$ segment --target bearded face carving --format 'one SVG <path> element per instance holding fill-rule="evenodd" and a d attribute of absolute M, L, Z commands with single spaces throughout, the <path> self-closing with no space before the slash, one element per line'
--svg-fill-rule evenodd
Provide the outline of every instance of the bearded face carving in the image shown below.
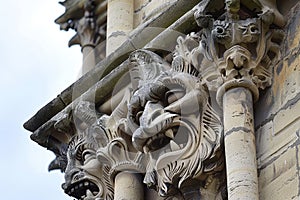
<path fill-rule="evenodd" d="M 220 146 L 222 129 L 220 125 L 220 120 L 209 104 L 209 97 L 207 91 L 197 78 L 189 74 L 180 72 L 169 71 L 156 78 L 151 84 L 142 85 L 133 95 L 130 102 L 129 113 L 129 119 L 131 127 L 136 127 L 132 137 L 133 143 L 136 148 L 147 155 L 149 160 L 145 177 L 143 182 L 150 186 L 155 187 L 159 192 L 161 196 L 167 196 L 175 193 L 178 189 L 182 190 L 190 181 L 195 180 L 205 183 L 208 173 L 217 169 L 217 166 L 221 166 L 218 153 Z"/>
<path fill-rule="evenodd" d="M 102 136 L 98 137 L 97 135 L 96 137 L 92 134 L 103 134 L 103 130 L 97 124 L 92 131 L 88 131 L 79 134 L 74 137 L 69 144 L 68 149 L 67 156 L 68 162 L 67 167 L 65 173 L 65 183 L 61 186 L 67 194 L 77 199 L 84 200 L 92 200 L 113 199 L 113 188 L 110 181 L 108 177 L 106 177 L 106 172 L 109 171 L 109 168 L 101 163 L 96 157 L 96 152 L 103 142 L 105 138 Z M 102 131 L 98 132 L 100 128 Z"/>

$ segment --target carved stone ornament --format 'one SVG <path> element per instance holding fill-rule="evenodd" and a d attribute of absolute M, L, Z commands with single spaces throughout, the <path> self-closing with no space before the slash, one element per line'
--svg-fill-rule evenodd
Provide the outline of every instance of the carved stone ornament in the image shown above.
<path fill-rule="evenodd" d="M 65 182 L 62 186 L 63 190 L 69 195 L 77 199 L 84 200 L 95 200 L 106 199 L 108 200 L 113 199 L 113 183 L 108 175 L 110 168 L 97 159 L 96 153 L 97 149 L 106 145 L 111 138 L 111 134 L 105 127 L 105 121 L 108 116 L 102 116 L 99 120 L 88 129 L 82 132 L 77 133 L 70 142 L 68 146 L 67 157 L 68 163 L 65 172 Z"/>
<path fill-rule="evenodd" d="M 111 138 L 106 145 L 102 147 L 97 150 L 97 156 L 98 160 L 104 163 L 110 167 L 108 174 L 111 180 L 114 180 L 115 175 L 119 172 L 125 171 L 135 173 L 145 173 L 145 163 L 144 156 L 141 152 L 137 152 L 133 146 L 131 140 L 131 134 L 128 129 L 126 116 L 127 114 L 127 108 L 128 100 L 130 95 L 128 91 L 119 105 L 113 112 L 110 116 L 106 124 L 107 129 L 111 132 L 112 137 Z"/>
<path fill-rule="evenodd" d="M 55 21 L 55 22 L 59 24 L 61 29 L 68 31 L 70 28 L 76 31 L 75 37 L 74 35 L 69 42 L 69 46 L 73 45 L 78 44 L 82 47 L 89 46 L 94 47 L 106 38 L 106 14 L 100 13 L 98 12 L 105 9 L 107 2 L 102 2 L 94 0 L 86 0 L 82 1 L 74 0 L 67 0 L 61 3 L 66 9 L 66 12 Z"/>
<path fill-rule="evenodd" d="M 264 89 L 271 85 L 273 67 L 279 56 L 279 46 L 282 41 L 283 33 L 277 26 L 270 27 L 272 23 L 277 22 L 282 26 L 281 17 L 276 7 L 276 1 L 250 1 L 228 0 L 224 2 L 218 1 L 203 1 L 194 15 L 197 23 L 202 29 L 197 33 L 193 33 L 185 38 L 177 39 L 186 43 L 191 41 L 198 42 L 198 46 L 190 51 L 191 64 L 199 72 L 203 82 L 208 86 L 209 90 L 218 90 L 218 100 L 221 105 L 220 99 L 225 90 L 237 85 L 249 88 L 252 92 L 255 100 L 257 100 L 259 95 L 259 89 Z M 223 13 L 213 9 L 213 5 L 223 5 L 228 12 Z M 248 7 L 252 6 L 255 11 L 250 12 Z"/>
<path fill-rule="evenodd" d="M 130 95 L 125 95 L 123 100 L 110 116 L 104 115 L 97 112 L 93 103 L 82 101 L 73 109 L 73 121 L 76 125 L 76 133 L 69 144 L 67 151 L 67 166 L 65 170 L 65 183 L 61 186 L 67 194 L 77 199 L 86 200 L 109 200 L 114 198 L 114 177 L 118 172 L 127 171 L 131 171 L 137 173 L 144 173 L 145 169 L 144 156 L 141 152 L 137 152 L 132 146 L 130 136 L 125 132 L 126 128 L 127 102 Z"/>
<path fill-rule="evenodd" d="M 224 180 L 223 130 L 220 114 L 212 106 L 213 93 L 217 92 L 217 101 L 221 106 L 221 98 L 224 92 L 233 87 L 239 86 L 248 88 L 252 93 L 255 101 L 259 97 L 259 89 L 264 89 L 270 85 L 272 80 L 272 68 L 277 61 L 282 35 L 280 28 L 284 22 L 276 7 L 276 0 L 253 0 L 249 1 L 237 0 L 204 0 L 199 3 L 198 9 L 194 14 L 196 21 L 200 28 L 198 32 L 177 39 L 177 45 L 173 54 L 173 62 L 169 64 L 156 54 L 146 50 L 137 50 L 129 56 L 131 84 L 131 91 L 126 93 L 122 100 L 109 116 L 98 113 L 93 103 L 87 102 L 81 102 L 69 113 L 62 115 L 61 119 L 55 122 L 55 128 L 63 133 L 71 130 L 73 137 L 67 148 L 62 146 L 57 147 L 57 158 L 53 163 L 52 168 L 65 168 L 65 182 L 62 187 L 66 193 L 78 199 L 85 200 L 113 199 L 114 193 L 114 179 L 118 173 L 123 171 L 144 174 L 143 182 L 149 187 L 155 189 L 159 194 L 167 199 L 226 199 L 226 184 Z M 94 45 L 98 42 L 97 35 L 99 31 L 94 24 L 93 1 L 87 1 L 84 7 L 84 17 L 78 21 L 76 28 L 78 32 L 75 41 L 80 41 L 80 45 Z"/>
<path fill-rule="evenodd" d="M 219 118 L 210 105 L 208 92 L 197 77 L 193 76 L 193 70 L 189 69 L 184 64 L 178 67 L 179 57 L 182 52 L 177 52 L 177 61 L 173 66 L 174 70 L 163 71 L 162 67 L 159 75 L 150 81 L 142 80 L 130 100 L 128 115 L 129 125 L 133 133 L 132 137 L 133 145 L 147 156 L 147 169 L 144 181 L 148 186 L 157 189 L 161 196 L 166 196 L 173 195 L 179 192 L 187 199 L 187 195 L 194 198 L 200 198 L 200 185 L 204 186 L 209 175 L 221 171 L 223 164 L 220 150 L 222 134 L 222 126 Z M 141 53 L 149 55 L 154 53 L 148 53 L 145 51 Z M 139 65 L 140 68 L 146 68 L 146 65 Z M 159 65 L 164 62 L 162 60 L 156 64 Z M 195 194 L 189 194 L 194 190 Z M 185 193 L 185 189 L 190 193 Z M 142 52 L 136 52 L 137 55 Z M 196 189 L 192 188 L 196 185 Z"/>

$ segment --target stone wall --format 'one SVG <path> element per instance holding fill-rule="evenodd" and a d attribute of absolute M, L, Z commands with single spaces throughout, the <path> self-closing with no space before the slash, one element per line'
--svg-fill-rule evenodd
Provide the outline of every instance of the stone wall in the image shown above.
<path fill-rule="evenodd" d="M 286 34 L 281 53 L 281 58 L 274 69 L 273 84 L 271 88 L 261 97 L 260 101 L 256 103 L 255 109 L 256 117 L 256 137 L 258 164 L 260 199 L 266 200 L 299 199 L 300 193 L 300 162 L 299 158 L 300 154 L 299 150 L 300 146 L 300 60 L 299 56 L 300 52 L 300 2 L 296 6 L 291 9 L 288 15 L 288 22 L 285 28 Z"/>

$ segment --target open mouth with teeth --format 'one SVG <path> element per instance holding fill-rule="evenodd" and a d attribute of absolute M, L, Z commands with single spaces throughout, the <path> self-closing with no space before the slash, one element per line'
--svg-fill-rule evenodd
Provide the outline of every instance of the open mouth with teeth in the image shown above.
<path fill-rule="evenodd" d="M 184 136 L 182 128 L 178 126 L 174 126 L 174 127 L 169 128 L 165 131 L 159 133 L 147 139 L 143 147 L 144 154 L 145 153 L 153 152 L 158 151 L 160 155 L 161 154 L 176 151 L 181 149 L 184 148 L 187 143 L 187 138 Z"/>
<path fill-rule="evenodd" d="M 150 158 L 151 162 L 147 167 L 148 169 L 143 182 L 149 186 L 154 188 L 157 183 L 155 178 L 156 174 L 153 172 L 168 167 L 169 164 L 174 162 L 181 158 L 181 156 L 190 148 L 189 137 L 190 139 L 189 133 L 190 129 L 186 126 L 187 124 L 183 122 L 178 119 L 173 120 L 173 124 L 159 133 L 147 139 L 143 146 L 143 150 Z"/>
<path fill-rule="evenodd" d="M 95 199 L 99 192 L 100 191 L 97 185 L 91 181 L 86 179 L 87 180 L 82 180 L 78 182 L 76 182 L 70 185 L 65 191 L 68 195 L 73 197 L 79 200 L 86 200 Z"/>

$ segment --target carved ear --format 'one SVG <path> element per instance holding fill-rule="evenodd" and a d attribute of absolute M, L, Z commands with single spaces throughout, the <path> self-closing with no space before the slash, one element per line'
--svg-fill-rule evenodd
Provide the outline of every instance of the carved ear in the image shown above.
<path fill-rule="evenodd" d="M 146 84 L 154 79 L 164 72 L 169 68 L 170 68 L 169 64 L 164 61 L 161 57 L 154 53 L 150 51 L 146 50 L 139 50 L 132 52 L 129 58 L 130 60 L 130 74 L 132 86 L 133 91 L 137 90 L 140 86 Z"/>

